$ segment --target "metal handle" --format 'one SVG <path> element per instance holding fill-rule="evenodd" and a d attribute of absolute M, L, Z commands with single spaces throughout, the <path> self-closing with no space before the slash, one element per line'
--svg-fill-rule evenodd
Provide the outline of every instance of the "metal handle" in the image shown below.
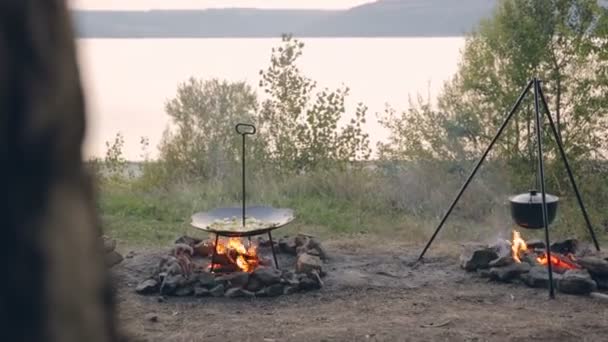
<path fill-rule="evenodd" d="M 254 125 L 250 124 L 238 123 L 235 127 L 237 133 L 243 135 L 252 135 L 256 134 L 256 128 Z M 245 128 L 249 129 L 247 130 L 241 130 Z"/>
<path fill-rule="evenodd" d="M 245 154 L 246 150 L 245 135 L 253 135 L 256 133 L 256 129 L 254 125 L 242 123 L 238 123 L 235 127 L 236 132 L 242 136 L 242 161 L 241 159 L 242 167 L 242 226 L 245 227 L 246 223 L 246 169 L 246 163 Z"/>

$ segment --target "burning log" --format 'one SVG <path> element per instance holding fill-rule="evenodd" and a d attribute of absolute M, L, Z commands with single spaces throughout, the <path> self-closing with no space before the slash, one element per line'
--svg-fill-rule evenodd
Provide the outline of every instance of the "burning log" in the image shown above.
<path fill-rule="evenodd" d="M 563 273 L 568 270 L 574 269 L 578 269 L 582 268 L 572 260 L 573 256 L 564 256 L 560 254 L 556 253 L 551 253 L 551 262 L 554 272 L 559 273 Z M 537 261 L 542 265 L 546 267 L 549 261 L 547 255 L 547 253 L 543 253 L 542 255 L 537 258 Z"/>
<path fill-rule="evenodd" d="M 216 261 L 218 256 L 224 256 L 229 260 L 229 264 L 234 264 L 241 270 L 248 273 L 252 272 L 260 263 L 257 251 L 257 246 L 250 244 L 247 249 L 240 238 L 229 238 L 227 242 L 222 241 L 218 241 L 218 243 L 215 247 Z M 217 260 L 215 263 L 219 263 Z"/>

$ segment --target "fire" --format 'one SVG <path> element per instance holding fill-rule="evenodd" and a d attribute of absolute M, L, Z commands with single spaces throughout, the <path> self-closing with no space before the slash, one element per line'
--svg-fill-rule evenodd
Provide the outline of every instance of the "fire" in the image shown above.
<path fill-rule="evenodd" d="M 236 265 L 241 271 L 250 273 L 254 271 L 259 264 L 259 260 L 256 245 L 250 242 L 248 247 L 245 247 L 240 238 L 229 238 L 227 242 L 219 240 L 217 245 L 215 246 L 216 252 L 218 256 L 223 256 L 225 260 L 230 263 Z M 215 269 L 221 269 L 223 265 L 220 263 L 216 263 L 208 267 Z"/>
<path fill-rule="evenodd" d="M 521 263 L 520 254 L 520 253 L 524 252 L 528 250 L 526 242 L 522 239 L 520 234 L 518 230 L 513 230 L 513 236 L 511 244 L 512 253 L 512 257 L 516 263 Z"/>
<path fill-rule="evenodd" d="M 554 268 L 563 269 L 573 269 L 580 268 L 576 263 L 574 255 L 570 254 L 566 255 L 565 256 L 557 253 L 551 253 L 551 264 Z M 521 263 L 520 254 L 528 251 L 528 247 L 525 241 L 521 236 L 520 232 L 516 230 L 513 230 L 511 245 L 512 255 L 513 260 L 518 263 Z M 544 252 L 536 258 L 539 264 L 546 266 L 549 262 L 546 251 Z"/>
<path fill-rule="evenodd" d="M 551 253 L 551 263 L 553 267 L 564 269 L 576 269 L 581 268 L 577 265 L 576 265 L 574 256 L 571 253 L 564 257 L 558 254 Z M 546 253 L 543 253 L 541 256 L 537 257 L 537 261 L 542 265 L 548 265 L 548 258 Z"/>

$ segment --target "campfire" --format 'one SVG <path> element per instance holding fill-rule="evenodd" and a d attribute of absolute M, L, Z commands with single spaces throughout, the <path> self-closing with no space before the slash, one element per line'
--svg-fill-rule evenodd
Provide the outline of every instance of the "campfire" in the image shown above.
<path fill-rule="evenodd" d="M 299 234 L 293 237 L 285 236 L 276 243 L 269 239 L 260 238 L 254 239 L 234 237 L 214 237 L 204 240 L 185 236 L 177 239 L 167 255 L 161 256 L 158 261 L 158 267 L 136 287 L 135 291 L 143 295 L 211 297 L 271 297 L 318 289 L 323 286 L 324 266 L 328 254 L 316 238 L 308 235 Z M 277 268 L 273 261 L 275 254 L 272 250 L 276 250 L 281 260 L 282 268 Z"/>
<path fill-rule="evenodd" d="M 550 261 L 544 248 L 535 248 L 534 250 L 530 250 L 524 239 L 522 239 L 520 232 L 516 230 L 513 230 L 511 243 L 512 257 L 516 263 L 522 263 L 521 258 L 527 253 L 533 253 L 536 255 L 535 259 L 540 265 L 547 266 Z M 557 271 L 563 271 L 573 269 L 582 269 L 576 262 L 576 259 L 574 255 L 574 251 L 570 251 L 564 255 L 553 251 L 551 254 L 551 266 Z"/>
<path fill-rule="evenodd" d="M 494 281 L 510 283 L 521 283 L 534 288 L 548 288 L 552 282 L 556 289 L 563 293 L 572 294 L 587 295 L 595 291 L 608 289 L 608 257 L 600 252 L 593 251 L 587 246 L 580 246 L 577 240 L 571 238 L 555 242 L 547 247 L 544 241 L 536 240 L 526 240 L 518 230 L 513 230 L 510 240 L 498 239 L 494 244 L 466 244 L 460 257 L 461 267 L 470 272 L 474 271 L 480 276 Z M 551 264 L 552 276 L 548 272 Z"/>
<path fill-rule="evenodd" d="M 241 238 L 231 237 L 226 240 L 222 239 L 219 239 L 217 245 L 213 246 L 215 243 L 212 242 L 211 249 L 215 248 L 217 254 L 215 259 L 209 266 L 209 270 L 220 272 L 226 272 L 239 271 L 251 273 L 261 264 L 261 260 L 258 254 L 258 249 L 257 244 L 249 240 L 247 248 Z"/>

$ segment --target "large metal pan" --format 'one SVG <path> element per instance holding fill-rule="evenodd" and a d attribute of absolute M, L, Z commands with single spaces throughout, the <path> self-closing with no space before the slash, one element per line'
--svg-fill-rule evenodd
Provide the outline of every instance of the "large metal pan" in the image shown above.
<path fill-rule="evenodd" d="M 231 237 L 244 237 L 263 234 L 286 225 L 295 219 L 294 213 L 292 209 L 276 208 L 264 206 L 246 207 L 246 217 L 251 218 L 265 222 L 268 225 L 262 228 L 256 227 L 245 227 L 238 231 L 231 231 L 212 229 L 211 225 L 218 220 L 230 219 L 234 217 L 238 219 L 242 216 L 242 207 L 221 208 L 215 209 L 208 212 L 201 212 L 194 214 L 191 218 L 191 225 L 196 228 L 222 236 Z"/>

